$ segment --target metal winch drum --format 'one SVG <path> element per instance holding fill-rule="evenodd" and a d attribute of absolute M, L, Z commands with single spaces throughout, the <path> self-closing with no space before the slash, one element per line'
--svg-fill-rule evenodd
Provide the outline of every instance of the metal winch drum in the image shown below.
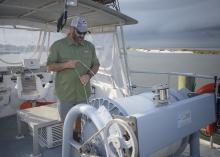
<path fill-rule="evenodd" d="M 64 130 L 63 149 L 63 157 L 75 156 L 85 156 L 116 157 L 137 157 L 139 150 L 138 146 L 140 146 L 139 139 L 146 135 L 138 133 L 135 119 L 138 115 L 151 113 L 155 111 L 161 107 L 165 107 L 173 103 L 181 100 L 187 98 L 187 91 L 178 92 L 174 90 L 169 90 L 169 97 L 165 96 L 163 91 L 160 86 L 159 92 L 163 94 L 163 98 L 162 105 L 157 104 L 161 102 L 157 99 L 155 102 L 155 96 L 159 99 L 158 93 L 153 93 L 151 92 L 125 98 L 121 98 L 114 100 L 102 98 L 94 99 L 88 104 L 81 104 L 74 107 L 67 115 L 64 127 L 68 126 L 72 126 L 76 123 L 77 117 L 81 116 L 81 137 L 80 141 L 76 141 L 72 139 L 72 127 L 68 127 Z M 185 137 L 155 152 L 150 155 L 152 157 L 165 157 L 171 155 L 177 155 L 181 153 L 185 148 L 188 141 L 188 137 Z M 152 141 L 145 141 L 145 143 L 140 143 L 143 145 L 150 145 Z M 150 124 L 142 124 L 147 126 L 157 125 L 154 121 Z M 168 92 L 167 88 L 165 88 L 165 92 Z"/>

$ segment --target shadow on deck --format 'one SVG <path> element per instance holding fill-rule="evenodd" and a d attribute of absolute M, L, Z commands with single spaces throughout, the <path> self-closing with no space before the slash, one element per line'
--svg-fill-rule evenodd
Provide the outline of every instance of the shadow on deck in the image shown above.
<path fill-rule="evenodd" d="M 22 127 L 24 135 L 24 138 L 19 140 L 17 138 L 16 140 L 17 130 L 16 116 L 14 115 L 15 116 L 11 116 L 3 118 L 0 119 L 0 156 L 3 157 L 27 157 L 31 155 L 32 153 L 32 137 L 28 132 L 28 127 L 23 124 L 22 122 L 23 126 Z M 61 157 L 62 155 L 61 151 L 63 147 L 59 146 L 54 148 L 49 149 L 45 148 L 41 148 L 41 157 Z"/>

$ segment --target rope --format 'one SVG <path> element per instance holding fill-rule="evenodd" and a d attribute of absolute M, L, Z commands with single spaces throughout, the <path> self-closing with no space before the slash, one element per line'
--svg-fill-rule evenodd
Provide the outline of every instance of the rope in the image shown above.
<path fill-rule="evenodd" d="M 48 36 L 47 47 L 46 51 L 47 53 L 47 58 L 49 55 L 50 40 L 51 32 L 48 32 Z"/>
<path fill-rule="evenodd" d="M 45 42 L 47 33 L 48 32 L 44 31 L 43 37 L 40 48 L 40 51 L 37 58 L 40 62 L 40 60 L 42 55 Z"/>
<path fill-rule="evenodd" d="M 88 70 L 92 73 L 92 75 L 96 77 L 94 72 L 90 69 L 91 68 L 86 65 L 86 64 L 79 60 L 75 60 L 78 62 Z M 87 104 L 89 104 L 89 100 L 86 90 L 85 85 L 83 85 L 84 92 L 86 99 Z M 80 75 L 79 71 L 75 68 L 76 74 L 77 72 L 78 77 L 80 77 Z M 95 77 L 94 79 L 96 80 Z"/>
<path fill-rule="evenodd" d="M 87 144 L 91 142 L 92 140 L 93 139 L 101 133 L 106 127 L 107 126 L 104 127 L 95 133 L 87 140 L 83 143 L 79 149 L 81 149 Z"/>
<path fill-rule="evenodd" d="M 90 66 L 89 68 L 86 64 L 79 60 L 75 60 L 78 62 L 88 70 L 91 72 L 94 77 L 94 80 L 97 81 L 96 79 L 96 75 L 95 74 L 90 68 Z M 112 77 L 111 78 L 112 83 L 114 87 L 114 88 L 119 89 L 122 94 L 123 96 L 124 94 L 124 93 L 121 89 L 121 88 L 117 86 Z M 77 70 L 78 74 L 79 76 L 79 73 Z M 85 89 L 85 86 L 84 87 Z"/>
<path fill-rule="evenodd" d="M 95 73 L 90 69 L 91 68 L 86 65 L 86 64 L 79 60 L 75 60 L 78 62 L 82 64 L 85 68 L 91 72 L 94 77 L 95 75 Z"/>
<path fill-rule="evenodd" d="M 86 99 L 87 104 L 89 104 L 88 96 L 85 88 L 85 85 L 83 85 L 84 92 Z M 80 76 L 80 75 L 77 69 L 75 69 L 75 70 L 77 74 L 79 78 Z"/>
<path fill-rule="evenodd" d="M 40 46 L 40 42 L 42 34 L 42 31 L 40 31 L 37 44 L 35 49 L 34 49 L 33 53 L 30 58 L 32 58 L 36 55 L 38 51 Z"/>

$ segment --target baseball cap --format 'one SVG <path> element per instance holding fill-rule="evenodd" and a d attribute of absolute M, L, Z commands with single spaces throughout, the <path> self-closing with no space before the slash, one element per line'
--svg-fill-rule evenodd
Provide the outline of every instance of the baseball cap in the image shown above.
<path fill-rule="evenodd" d="M 73 18 L 70 25 L 72 27 L 74 27 L 78 30 L 76 31 L 83 32 L 87 32 L 88 27 L 87 29 L 87 23 L 85 19 L 84 18 L 79 16 L 76 16 L 74 17 Z"/>

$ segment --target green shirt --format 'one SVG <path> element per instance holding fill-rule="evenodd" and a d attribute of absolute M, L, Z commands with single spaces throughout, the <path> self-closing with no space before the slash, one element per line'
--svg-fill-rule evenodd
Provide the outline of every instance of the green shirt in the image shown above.
<path fill-rule="evenodd" d="M 61 63 L 65 62 L 69 60 L 77 60 L 80 62 L 77 62 L 76 67 L 73 69 L 66 69 L 62 71 L 56 73 L 55 84 L 55 93 L 59 99 L 60 101 L 67 102 L 79 102 L 86 101 L 86 100 L 90 95 L 90 83 L 89 83 L 85 86 L 82 85 L 79 79 L 79 76 L 86 74 L 93 65 L 99 65 L 99 61 L 98 60 L 95 52 L 95 48 L 93 44 L 85 40 L 80 44 L 75 43 L 70 37 L 66 37 L 62 39 L 55 42 L 50 48 L 50 53 L 48 57 L 47 64 L 48 65 L 55 63 Z"/>

